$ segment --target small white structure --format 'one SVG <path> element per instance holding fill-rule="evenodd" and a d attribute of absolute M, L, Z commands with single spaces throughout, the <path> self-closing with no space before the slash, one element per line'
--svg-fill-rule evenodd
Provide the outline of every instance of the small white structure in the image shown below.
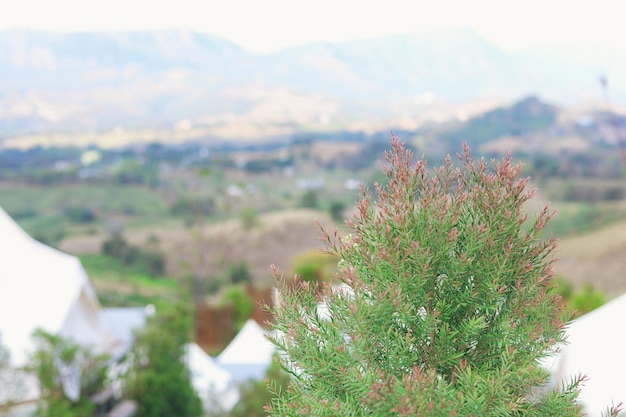
<path fill-rule="evenodd" d="M 271 342 L 266 338 L 266 333 L 254 320 L 249 319 L 237 335 L 217 358 L 218 364 L 223 368 L 228 371 L 236 383 L 244 382 L 249 379 L 263 380 L 267 369 L 271 364 L 275 349 Z"/>
<path fill-rule="evenodd" d="M 344 188 L 348 190 L 359 190 L 362 182 L 356 179 L 351 178 L 344 181 Z"/>
<path fill-rule="evenodd" d="M 233 382 L 230 374 L 215 363 L 215 361 L 208 355 L 195 343 L 186 344 L 185 351 L 185 360 L 190 371 L 192 384 L 203 403 L 205 411 L 210 413 L 221 412 L 229 412 L 239 400 L 239 391 L 237 386 Z"/>
<path fill-rule="evenodd" d="M 135 333 L 145 327 L 147 317 L 154 314 L 154 306 L 151 304 L 145 307 L 124 307 L 104 308 L 100 316 L 103 326 L 109 331 L 118 339 L 119 343 L 115 351 L 111 352 L 111 358 L 112 362 L 118 362 L 130 349 L 135 337 Z"/>
<path fill-rule="evenodd" d="M 90 348 L 95 353 L 106 353 L 114 351 L 120 343 L 104 326 L 101 320 L 101 308 L 94 291 L 80 262 L 77 258 L 51 248 L 31 238 L 0 207 L 0 251 L 3 255 L 0 264 L 0 342 L 8 349 L 12 366 L 19 367 L 25 365 L 35 348 L 32 333 L 38 329 L 70 339 L 82 346 Z M 29 389 L 28 399 L 35 399 L 38 394 Z"/>
<path fill-rule="evenodd" d="M 573 321 L 567 329 L 567 344 L 561 350 L 548 367 L 552 374 L 553 381 L 559 385 L 569 382 L 574 375 L 586 375 L 588 379 L 581 388 L 580 399 L 588 416 L 593 417 L 600 417 L 602 412 L 606 411 L 607 407 L 619 404 L 622 400 L 626 405 L 626 361 L 624 357 L 626 339 L 623 333 L 623 321 L 626 316 L 626 293 L 601 307 Z"/>

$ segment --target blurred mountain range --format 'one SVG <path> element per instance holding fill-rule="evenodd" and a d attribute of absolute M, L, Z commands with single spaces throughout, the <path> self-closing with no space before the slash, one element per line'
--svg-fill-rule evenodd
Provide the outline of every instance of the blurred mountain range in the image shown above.
<path fill-rule="evenodd" d="M 411 117 L 442 103 L 465 103 L 483 99 L 508 101 L 531 93 L 555 103 L 568 105 L 603 98 L 597 78 L 608 70 L 612 74 L 626 73 L 626 55 L 609 49 L 590 48 L 529 50 L 521 53 L 505 53 L 470 30 L 455 30 L 331 44 L 325 43 L 309 44 L 263 55 L 251 53 L 226 40 L 207 34 L 181 30 L 111 32 L 57 33 L 18 29 L 0 31 L 0 139 L 31 133 L 100 131 L 122 126 L 126 128 L 169 128 L 182 122 L 204 125 L 236 120 L 260 123 L 279 123 L 306 126 L 369 118 L 380 120 L 402 114 Z M 618 102 L 626 90 L 626 78 L 610 80 L 611 93 Z"/>

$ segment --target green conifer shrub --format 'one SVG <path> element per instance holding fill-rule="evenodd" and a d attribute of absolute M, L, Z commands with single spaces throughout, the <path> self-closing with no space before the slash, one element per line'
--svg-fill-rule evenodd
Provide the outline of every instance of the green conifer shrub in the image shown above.
<path fill-rule="evenodd" d="M 338 289 L 322 283 L 321 291 L 306 291 L 310 284 L 291 285 L 276 272 L 280 298 L 274 310 L 277 335 L 272 340 L 280 352 L 284 368 L 293 374 L 289 388 L 267 408 L 273 416 L 579 416 L 583 413 L 576 401 L 582 376 L 573 376 L 571 383 L 556 390 L 547 389 L 549 373 L 539 365 L 565 337 L 557 293 L 552 289 L 554 238 L 543 239 L 540 233 L 553 214 L 547 207 L 528 225 L 523 205 L 535 194 L 528 189 L 528 178 L 521 178 L 522 165 L 512 164 L 510 155 L 499 161 L 474 160 L 466 145 L 457 168 L 449 156 L 438 169 L 427 170 L 425 160 L 414 162 L 410 152 L 392 136 L 392 150 L 386 153 L 386 186 L 375 185 L 377 201 L 365 191 L 352 220 L 348 222 L 352 233 L 343 237 L 323 231 L 327 252 L 341 258 L 338 278 L 344 285 Z"/>

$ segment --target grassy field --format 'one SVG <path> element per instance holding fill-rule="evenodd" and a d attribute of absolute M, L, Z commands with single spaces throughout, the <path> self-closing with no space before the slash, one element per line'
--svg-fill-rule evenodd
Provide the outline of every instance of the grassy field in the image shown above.
<path fill-rule="evenodd" d="M 84 184 L 80 185 L 71 185 L 59 187 L 11 186 L 0 187 L 0 204 L 8 213 L 19 213 L 33 210 L 40 214 L 50 214 L 71 206 L 87 206 L 103 212 L 112 212 L 125 213 L 144 216 L 152 216 L 162 214 L 167 210 L 167 205 L 162 195 L 146 187 L 128 185 L 124 186 L 106 185 Z"/>
<path fill-rule="evenodd" d="M 588 284 L 603 292 L 608 300 L 626 292 L 626 225 L 626 201 L 596 203 L 551 201 L 545 193 L 546 188 L 540 187 L 535 198 L 530 201 L 527 207 L 530 217 L 547 204 L 552 210 L 556 210 L 556 215 L 545 229 L 546 236 L 555 235 L 559 237 L 559 246 L 555 254 L 558 260 L 555 266 L 557 274 L 573 284 L 578 291 Z"/>
<path fill-rule="evenodd" d="M 103 305 L 125 306 L 144 305 L 152 302 L 156 299 L 174 297 L 181 289 L 178 281 L 169 277 L 155 277 L 151 276 L 143 270 L 123 265 L 120 261 L 105 255 L 95 254 L 86 254 L 79 257 L 98 294 L 100 300 Z"/>
<path fill-rule="evenodd" d="M 288 270 L 295 256 L 321 247 L 319 229 L 312 219 L 317 218 L 331 229 L 336 226 L 327 213 L 325 205 L 330 201 L 344 199 L 347 214 L 353 209 L 349 204 L 358 198 L 358 193 L 342 189 L 342 179 L 350 177 L 348 172 L 337 172 L 335 179 L 328 173 L 320 175 L 328 184 L 320 195 L 320 210 L 283 207 L 297 207 L 302 191 L 294 187 L 295 178 L 273 178 L 269 174 L 255 177 L 255 191 L 229 200 L 230 204 L 222 214 L 209 218 L 200 218 L 194 225 L 171 217 L 163 197 L 149 189 L 134 187 L 112 190 L 105 187 L 78 187 L 74 190 L 0 189 L 0 202 L 11 210 L 27 210 L 30 201 L 37 201 L 37 216 L 19 220 L 30 231 L 68 228 L 58 246 L 64 251 L 77 254 L 99 254 L 103 243 L 110 235 L 104 224 L 80 225 L 69 223 L 58 210 L 67 201 L 84 201 L 88 198 L 104 210 L 119 211 L 129 204 L 137 214 L 124 217 L 124 237 L 139 248 L 151 244 L 165 255 L 167 274 L 182 279 L 191 275 L 207 282 L 222 277 L 230 265 L 242 261 L 246 263 L 255 282 L 265 286 L 273 281 L 268 268 L 273 263 Z M 561 236 L 563 242 L 558 254 L 562 260 L 557 265 L 557 272 L 580 288 L 588 281 L 611 297 L 626 291 L 622 271 L 626 270 L 626 244 L 620 240 L 620 230 L 626 229 L 626 205 L 622 202 L 606 202 L 596 203 L 552 201 L 541 191 L 529 204 L 530 216 L 547 203 L 558 212 L 546 233 Z M 129 294 L 144 285 L 150 295 L 153 283 L 136 279 L 123 283 L 112 274 L 94 264 L 92 269 L 99 290 Z M 243 213 L 247 207 L 253 226 L 244 226 Z M 204 179 L 199 188 L 210 189 L 212 179 Z M 246 177 L 228 179 L 243 186 Z"/>
<path fill-rule="evenodd" d="M 614 223 L 618 223 L 626 219 L 626 204 L 623 202 L 601 202 L 597 203 L 579 202 L 549 202 L 549 206 L 552 210 L 556 210 L 556 215 L 548 225 L 546 229 L 547 233 L 559 236 L 563 238 L 574 235 L 585 233 L 608 226 Z"/>
<path fill-rule="evenodd" d="M 271 284 L 273 279 L 270 273 L 270 265 L 275 264 L 288 272 L 293 258 L 302 253 L 321 249 L 322 243 L 319 239 L 321 233 L 315 219 L 332 231 L 337 225 L 325 212 L 306 209 L 297 209 L 260 214 L 252 227 L 246 227 L 240 219 L 211 223 L 199 224 L 189 228 L 182 224 L 171 224 L 167 227 L 148 227 L 128 229 L 124 236 L 132 245 L 144 245 L 149 238 L 165 256 L 167 274 L 182 279 L 191 275 L 210 280 L 223 276 L 230 265 L 243 261 L 247 265 L 254 282 L 261 286 Z M 64 239 L 61 243 L 61 249 L 71 253 L 82 253 L 82 257 L 89 262 L 95 262 L 101 258 L 89 258 L 89 255 L 96 255 L 107 236 L 103 234 L 85 236 L 77 236 Z M 99 269 L 98 264 L 92 263 L 88 264 L 94 272 Z M 98 273 L 101 278 L 114 277 L 114 275 Z"/>
<path fill-rule="evenodd" d="M 213 171 L 206 177 L 190 171 L 177 173 L 168 178 L 168 185 L 157 191 L 142 186 L 72 185 L 52 188 L 0 185 L 0 205 L 32 235 L 67 252 L 80 255 L 90 276 L 106 304 L 140 304 L 175 291 L 179 284 L 192 276 L 205 282 L 222 279 L 230 266 L 245 261 L 254 281 L 260 285 L 271 285 L 270 264 L 276 264 L 288 273 L 295 256 L 322 248 L 315 217 L 330 230 L 338 226 L 329 216 L 328 209 L 333 202 L 343 203 L 347 215 L 353 210 L 352 205 L 359 197 L 359 191 L 345 190 L 344 181 L 353 178 L 369 183 L 377 170 L 372 169 L 357 173 L 338 169 L 321 171 L 305 161 L 299 167 L 296 175 L 274 172 L 251 175 L 240 171 Z M 537 197 L 528 204 L 530 217 L 547 203 L 559 212 L 546 231 L 563 237 L 556 271 L 578 288 L 590 282 L 610 298 L 625 291 L 626 246 L 626 205 L 623 201 L 583 202 L 563 202 L 558 191 L 572 181 L 560 180 L 541 185 Z M 123 268 L 100 256 L 103 242 L 110 237 L 111 228 L 116 222 L 127 241 L 140 248 L 152 247 L 165 255 L 166 274 L 177 279 L 154 278 L 142 271 Z M 192 217 L 174 216 L 171 203 L 180 197 L 193 199 L 214 198 L 216 213 Z M 322 179 L 324 187 L 316 192 L 318 209 L 302 208 L 302 198 L 306 191 L 298 186 L 298 179 Z M 66 210 L 73 207 L 92 208 L 97 217 L 89 222 L 77 222 L 68 217 Z M 228 191 L 234 186 L 243 191 L 235 196 Z M 318 157 L 319 149 L 312 148 L 313 156 Z M 344 147 L 337 147 L 336 152 L 345 152 Z"/>
<path fill-rule="evenodd" d="M 570 236 L 561 240 L 556 254 L 559 259 L 556 265 L 556 272 L 580 289 L 584 284 L 589 283 L 606 294 L 607 298 L 613 298 L 626 292 L 626 221 L 619 221 L 586 233 Z"/>
<path fill-rule="evenodd" d="M 205 177 L 172 176 L 168 186 L 155 191 L 146 187 L 103 185 L 70 185 L 48 188 L 29 186 L 0 186 L 0 205 L 11 215 L 35 238 L 69 253 L 79 255 L 103 302 L 109 305 L 141 304 L 172 291 L 172 285 L 188 281 L 190 277 L 206 282 L 223 279 L 230 266 L 245 261 L 254 282 L 262 286 L 271 284 L 270 264 L 280 265 L 288 273 L 294 256 L 322 247 L 319 228 L 314 221 L 315 217 L 332 230 L 336 225 L 327 213 L 330 203 L 340 201 L 350 211 L 350 205 L 358 196 L 358 192 L 345 190 L 343 183 L 351 174 L 347 172 L 324 172 L 318 176 L 324 180 L 325 188 L 317 192 L 317 210 L 300 208 L 302 196 L 306 191 L 297 186 L 297 178 L 317 178 L 312 170 L 301 169 L 301 177 L 282 176 L 268 173 L 260 175 L 223 175 L 216 171 Z M 164 255 L 167 275 L 177 279 L 154 279 L 144 271 L 136 271 L 120 265 L 113 258 L 101 256 L 103 243 L 111 237 L 111 231 L 116 228 L 134 247 L 154 249 Z M 215 198 L 217 211 L 210 215 L 198 215 L 191 218 L 174 215 L 169 193 L 173 189 L 178 198 Z M 67 209 L 72 207 L 89 208 L 96 216 L 85 223 L 68 217 Z M 235 185 L 244 191 L 241 195 L 229 195 L 228 185 Z"/>
<path fill-rule="evenodd" d="M 65 236 L 82 235 L 97 233 L 109 227 L 112 220 L 126 221 L 139 218 L 144 222 L 154 221 L 166 215 L 168 208 L 163 196 L 146 187 L 134 186 L 84 185 L 70 185 L 61 187 L 5 186 L 0 187 L 0 206 L 19 222 L 26 231 L 36 238 L 50 244 L 54 244 Z M 73 209 L 86 209 L 93 213 L 94 219 L 88 222 L 74 221 L 66 212 Z"/>

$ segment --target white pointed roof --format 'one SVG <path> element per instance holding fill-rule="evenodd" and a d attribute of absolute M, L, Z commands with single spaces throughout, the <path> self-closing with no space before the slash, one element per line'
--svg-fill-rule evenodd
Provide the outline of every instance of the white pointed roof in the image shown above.
<path fill-rule="evenodd" d="M 588 379 L 581 388 L 580 399 L 590 417 L 598 417 L 610 406 L 626 400 L 626 362 L 624 355 L 626 339 L 623 322 L 626 317 L 626 293 L 599 308 L 573 321 L 567 330 L 567 344 L 563 347 L 552 365 L 553 378 L 558 382 L 562 381 L 569 382 L 574 375 L 587 375 Z"/>
<path fill-rule="evenodd" d="M 185 350 L 186 354 L 185 359 L 191 374 L 192 384 L 202 401 L 206 411 L 230 411 L 239 400 L 239 391 L 237 386 L 233 382 L 231 376 L 227 371 L 223 369 L 195 343 L 186 344 Z"/>
<path fill-rule="evenodd" d="M 265 332 L 255 321 L 250 319 L 246 323 L 237 335 L 218 357 L 217 359 L 220 364 L 240 364 L 261 365 L 270 366 L 275 348 L 265 336 Z"/>
<path fill-rule="evenodd" d="M 186 346 L 186 361 L 191 372 L 194 382 L 194 386 L 208 389 L 212 387 L 218 390 L 223 390 L 227 388 L 231 380 L 230 376 L 227 371 L 218 366 L 212 358 L 208 355 L 195 343 L 191 343 Z"/>
<path fill-rule="evenodd" d="M 101 308 L 80 261 L 75 257 L 49 247 L 31 238 L 0 207 L 0 252 L 2 256 L 0 263 L 0 342 L 9 349 L 13 365 L 24 365 L 33 349 L 32 332 L 38 328 L 72 339 L 81 345 L 92 346 L 98 351 L 106 350 L 105 345 L 111 346 L 116 340 L 101 326 L 100 317 Z"/>

